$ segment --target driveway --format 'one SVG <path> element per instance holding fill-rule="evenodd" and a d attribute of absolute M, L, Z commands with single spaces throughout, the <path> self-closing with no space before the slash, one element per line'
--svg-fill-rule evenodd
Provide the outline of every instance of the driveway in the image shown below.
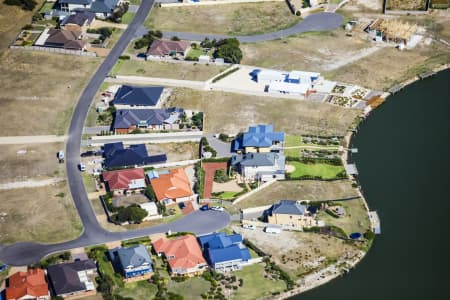
<path fill-rule="evenodd" d="M 205 134 L 206 137 L 210 146 L 215 149 L 217 153 L 217 157 L 231 157 L 232 153 L 231 152 L 231 143 L 226 143 L 218 139 L 213 136 L 215 134 Z"/>
<path fill-rule="evenodd" d="M 316 13 L 305 18 L 302 22 L 298 23 L 291 27 L 286 29 L 274 32 L 257 35 L 245 36 L 233 36 L 236 38 L 241 42 L 246 43 L 250 43 L 259 42 L 278 39 L 306 32 L 317 31 L 327 31 L 336 29 L 343 23 L 343 17 L 337 13 L 327 12 Z M 196 41 L 201 41 L 206 37 L 213 39 L 222 39 L 232 37 L 232 36 L 224 35 L 178 32 L 168 32 L 163 32 L 164 38 L 169 38 L 176 36 L 181 39 Z"/>

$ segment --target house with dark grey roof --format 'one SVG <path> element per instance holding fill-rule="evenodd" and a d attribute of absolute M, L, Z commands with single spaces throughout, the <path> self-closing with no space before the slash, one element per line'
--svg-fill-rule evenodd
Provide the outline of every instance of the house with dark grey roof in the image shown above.
<path fill-rule="evenodd" d="M 68 13 L 85 10 L 90 11 L 95 13 L 97 17 L 101 18 L 105 18 L 111 15 L 114 10 L 120 1 L 118 0 L 58 0 L 58 7 L 60 11 L 65 12 L 70 12 Z"/>
<path fill-rule="evenodd" d="M 96 294 L 96 289 L 94 283 L 93 283 L 97 274 L 97 267 L 94 261 L 90 260 L 77 261 L 70 263 L 65 263 L 52 265 L 47 268 L 47 276 L 49 280 L 49 284 L 54 294 L 66 298 L 75 298 L 85 297 Z"/>
<path fill-rule="evenodd" d="M 130 145 L 129 148 L 124 148 L 122 141 L 116 143 L 108 143 L 104 145 L 104 166 L 106 169 L 117 168 L 133 167 L 142 166 L 165 163 L 167 160 L 166 154 L 148 155 L 148 153 L 145 144 Z"/>
<path fill-rule="evenodd" d="M 157 107 L 158 104 L 163 93 L 164 87 L 140 87 L 136 86 L 122 85 L 116 93 L 112 102 L 116 109 L 151 109 Z"/>
<path fill-rule="evenodd" d="M 85 34 L 87 30 L 95 20 L 95 13 L 88 11 L 78 11 L 74 14 L 72 14 L 65 17 L 61 23 L 61 27 L 66 30 L 77 31 L 83 33 L 81 34 Z"/>
<path fill-rule="evenodd" d="M 269 152 L 267 153 L 257 153 L 235 154 L 231 157 L 230 163 L 234 170 L 242 176 L 244 180 L 251 182 L 258 181 L 264 181 L 264 182 L 276 179 L 282 180 L 285 179 L 285 156 L 281 153 Z"/>
<path fill-rule="evenodd" d="M 114 267 L 116 271 L 120 272 L 127 280 L 131 278 L 143 280 L 143 279 L 147 279 L 152 275 L 153 271 L 153 263 L 148 251 L 144 245 L 139 244 L 139 245 L 127 248 L 123 247 L 118 247 L 113 249 L 109 251 L 109 256 Z"/>
<path fill-rule="evenodd" d="M 116 111 L 113 126 L 113 128 L 116 134 L 124 134 L 129 133 L 136 129 L 149 130 L 174 130 L 179 129 L 179 120 L 184 111 L 182 108 L 167 108 L 165 109 L 122 109 Z"/>
<path fill-rule="evenodd" d="M 274 224 L 282 226 L 283 228 L 296 229 L 301 229 L 307 227 L 317 226 L 317 222 L 312 215 L 308 210 L 306 205 L 301 204 L 297 201 L 293 200 L 282 200 L 270 207 L 264 214 L 266 219 L 269 224 Z"/>
<path fill-rule="evenodd" d="M 260 124 L 262 125 L 253 126 L 249 127 L 248 131 L 244 133 L 233 141 L 232 148 L 233 151 L 239 153 L 269 152 L 271 151 L 282 152 L 285 136 L 284 132 L 273 132 L 273 125 L 268 125 Z"/>
<path fill-rule="evenodd" d="M 55 48 L 61 48 L 71 50 L 76 50 L 80 51 L 84 50 L 85 46 L 85 42 L 81 40 L 81 31 L 75 31 L 59 29 L 48 28 L 44 30 L 35 43 L 36 46 L 41 46 Z"/>

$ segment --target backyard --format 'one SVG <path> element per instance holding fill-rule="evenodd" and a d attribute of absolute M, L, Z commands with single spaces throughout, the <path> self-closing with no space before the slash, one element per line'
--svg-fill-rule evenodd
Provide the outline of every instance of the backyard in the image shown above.
<path fill-rule="evenodd" d="M 275 2 L 248 3 L 179 7 L 155 7 L 145 23 L 146 28 L 154 28 L 163 31 L 174 31 L 204 33 L 215 34 L 241 35 L 249 35 L 275 31 L 293 26 L 302 19 L 292 14 L 284 1 L 277 1 Z"/>
<path fill-rule="evenodd" d="M 345 171 L 343 165 L 334 165 L 323 163 L 304 163 L 296 161 L 287 161 L 286 164 L 291 166 L 295 169 L 288 174 L 289 178 L 296 179 L 308 176 L 309 177 L 319 177 L 323 179 L 334 179 L 338 177 L 338 175 Z"/>
<path fill-rule="evenodd" d="M 196 64 L 172 63 L 138 60 L 118 60 L 112 71 L 111 70 L 112 75 L 120 75 L 143 76 L 162 78 L 180 79 L 187 80 L 202 81 L 207 80 L 223 71 L 228 67 L 224 66 L 206 65 Z"/>
<path fill-rule="evenodd" d="M 274 203 L 282 199 L 303 200 L 313 200 L 317 201 L 324 200 L 331 200 L 357 196 L 357 191 L 352 186 L 350 180 L 328 181 L 313 181 L 303 180 L 301 181 L 279 181 L 247 198 L 235 205 L 239 208 L 246 208 L 258 206 L 269 205 Z"/>
<path fill-rule="evenodd" d="M 15 50 L 5 50 L 0 55 L 0 81 L 2 85 L 9 88 L 3 90 L 0 103 L 0 108 L 2 112 L 2 117 L 0 121 L 0 136 L 57 134 L 58 135 L 65 135 L 71 117 L 73 108 L 90 77 L 101 61 L 100 59 L 56 54 L 50 53 Z M 78 72 L 68 72 L 68 70 L 74 70 Z M 26 121 L 23 120 L 26 115 Z"/>
<path fill-rule="evenodd" d="M 220 132 L 230 134 L 235 134 L 246 129 L 250 124 L 267 123 L 272 123 L 276 129 L 291 134 L 339 135 L 344 135 L 360 111 L 347 109 L 332 105 L 287 99 L 279 99 L 260 96 L 253 96 L 221 92 L 205 92 L 177 87 L 167 101 L 167 106 L 174 106 L 203 111 L 205 116 L 205 132 L 212 133 Z"/>
<path fill-rule="evenodd" d="M 70 195 L 68 187 L 66 183 L 60 183 L 60 184 L 36 188 L 2 190 L 2 199 L 8 199 L 8 201 L 0 201 L 0 213 L 3 217 L 0 220 L 0 244 L 8 244 L 17 242 L 30 241 L 45 243 L 54 243 L 73 239 L 79 236 L 82 230 L 82 226 Z"/>

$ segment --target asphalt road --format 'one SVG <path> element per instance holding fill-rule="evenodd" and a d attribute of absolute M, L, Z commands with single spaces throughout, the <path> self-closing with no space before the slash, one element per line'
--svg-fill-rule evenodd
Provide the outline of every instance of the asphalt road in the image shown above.
<path fill-rule="evenodd" d="M 71 241 L 55 244 L 42 244 L 29 242 L 12 244 L 8 246 L 0 246 L 0 261 L 9 265 L 27 265 L 37 262 L 46 255 L 56 252 L 78 247 L 84 247 L 90 245 L 99 244 L 111 241 L 133 238 L 149 234 L 164 232 L 169 230 L 176 231 L 189 231 L 198 234 L 205 234 L 225 227 L 230 221 L 229 213 L 210 211 L 205 212 L 197 211 L 173 223 L 138 230 L 123 232 L 108 232 L 101 227 L 97 220 L 89 200 L 79 171 L 77 166 L 80 159 L 80 145 L 84 122 L 91 102 L 104 79 L 114 65 L 118 58 L 128 45 L 132 38 L 136 36 L 136 30 L 144 21 L 154 4 L 154 0 L 150 1 L 143 1 L 132 22 L 125 31 L 108 56 L 100 66 L 83 92 L 73 114 L 69 129 L 68 140 L 66 147 L 66 166 L 69 185 L 74 202 L 84 227 L 84 231 L 80 237 Z M 58 216 L 55 216 L 55 223 L 58 223 Z"/>
<path fill-rule="evenodd" d="M 325 12 L 309 15 L 304 20 L 289 28 L 274 32 L 257 35 L 245 36 L 235 36 L 240 42 L 249 43 L 259 42 L 278 39 L 301 33 L 315 31 L 324 31 L 333 30 L 339 27 L 343 21 L 343 17 L 337 13 Z M 176 36 L 181 39 L 201 41 L 206 37 L 213 39 L 222 39 L 231 37 L 233 36 L 209 34 L 204 34 L 181 32 L 163 32 L 164 37 L 169 38 Z M 140 28 L 139 33 L 142 34 L 142 28 Z"/>

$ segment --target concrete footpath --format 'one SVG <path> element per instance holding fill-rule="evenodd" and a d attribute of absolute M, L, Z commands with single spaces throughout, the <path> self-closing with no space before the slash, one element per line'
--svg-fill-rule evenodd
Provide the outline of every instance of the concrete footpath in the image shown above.
<path fill-rule="evenodd" d="M 34 136 L 14 136 L 0 137 L 0 143 L 1 145 L 18 144 L 28 144 L 49 143 L 64 142 L 67 138 L 67 136 L 45 135 L 38 135 Z"/>

